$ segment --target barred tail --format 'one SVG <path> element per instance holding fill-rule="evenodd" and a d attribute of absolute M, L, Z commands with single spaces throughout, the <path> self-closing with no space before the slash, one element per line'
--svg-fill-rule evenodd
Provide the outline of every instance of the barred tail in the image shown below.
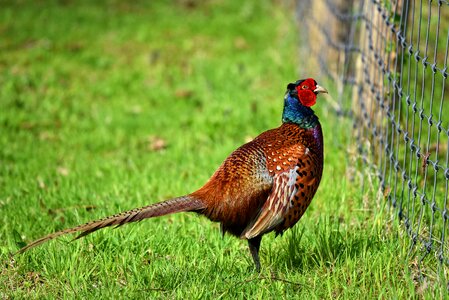
<path fill-rule="evenodd" d="M 82 232 L 75 239 L 80 238 L 105 227 L 114 226 L 120 226 L 128 223 L 140 221 L 144 219 L 166 215 L 179 212 L 192 211 L 200 211 L 205 208 L 204 203 L 200 200 L 191 196 L 183 196 L 147 206 L 127 211 L 114 215 L 71 228 L 59 231 L 48 235 L 34 241 L 17 251 L 16 254 L 22 253 L 45 242 L 56 238 L 63 235 L 78 232 Z"/>

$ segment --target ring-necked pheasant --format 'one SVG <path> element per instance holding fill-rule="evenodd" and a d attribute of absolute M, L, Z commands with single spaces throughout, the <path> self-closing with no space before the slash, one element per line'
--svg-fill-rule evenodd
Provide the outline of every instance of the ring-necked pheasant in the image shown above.
<path fill-rule="evenodd" d="M 76 239 L 108 226 L 117 226 L 150 218 L 180 212 L 195 212 L 204 215 L 213 221 L 221 223 L 222 233 L 228 232 L 236 236 L 247 240 L 257 270 L 260 271 L 259 251 L 262 235 L 274 231 L 278 234 L 293 226 L 301 217 L 310 203 L 319 185 L 323 168 L 323 140 L 321 127 L 318 118 L 310 107 L 314 105 L 318 94 L 328 92 L 314 81 L 310 78 L 288 84 L 284 100 L 284 107 L 281 126 L 263 133 L 253 140 L 234 151 L 222 164 L 202 188 L 190 194 L 121 213 L 82 225 L 50 234 L 35 241 L 20 249 L 17 253 L 21 253 L 44 242 L 68 233 L 82 232 Z"/>

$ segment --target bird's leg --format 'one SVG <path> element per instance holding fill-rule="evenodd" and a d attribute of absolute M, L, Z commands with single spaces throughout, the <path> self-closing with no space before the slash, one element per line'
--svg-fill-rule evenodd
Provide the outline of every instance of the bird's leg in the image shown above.
<path fill-rule="evenodd" d="M 258 256 L 262 236 L 257 236 L 251 239 L 248 239 L 248 244 L 257 272 L 260 272 L 260 267 L 261 269 L 260 263 L 259 254 Z"/>

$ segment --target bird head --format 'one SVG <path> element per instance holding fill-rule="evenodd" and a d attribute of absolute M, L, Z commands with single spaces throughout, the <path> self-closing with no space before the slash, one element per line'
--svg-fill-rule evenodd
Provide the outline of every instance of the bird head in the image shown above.
<path fill-rule="evenodd" d="M 316 101 L 317 95 L 321 93 L 328 93 L 326 89 L 318 85 L 316 81 L 311 78 L 307 78 L 309 79 L 299 80 L 293 83 L 288 84 L 287 88 L 287 92 L 293 97 L 299 100 L 302 105 L 308 107 L 315 105 Z"/>

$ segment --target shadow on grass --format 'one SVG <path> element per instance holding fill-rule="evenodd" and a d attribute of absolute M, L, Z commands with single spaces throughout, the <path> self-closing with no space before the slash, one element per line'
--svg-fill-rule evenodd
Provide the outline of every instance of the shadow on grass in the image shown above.
<path fill-rule="evenodd" d="M 318 221 L 315 226 L 307 228 L 303 226 L 298 226 L 293 229 L 290 235 L 286 240 L 287 244 L 282 252 L 277 255 L 271 257 L 274 264 L 279 265 L 286 262 L 288 268 L 294 269 L 305 270 L 316 268 L 333 266 L 348 259 L 352 259 L 365 256 L 368 252 L 379 251 L 383 247 L 379 231 L 361 227 L 353 228 L 349 225 L 345 226 L 336 218 L 323 218 Z"/>

